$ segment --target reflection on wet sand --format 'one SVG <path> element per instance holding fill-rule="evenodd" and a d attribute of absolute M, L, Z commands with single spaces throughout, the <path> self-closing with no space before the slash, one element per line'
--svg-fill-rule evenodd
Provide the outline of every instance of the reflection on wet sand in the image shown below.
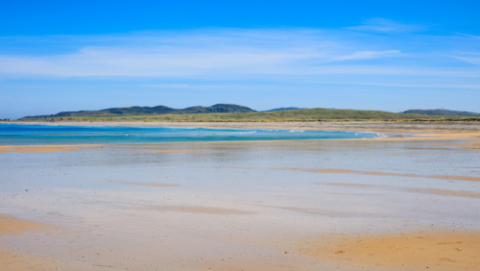
<path fill-rule="evenodd" d="M 156 149 L 152 150 L 140 150 L 134 151 L 132 152 L 141 153 L 186 153 L 201 152 L 205 152 L 205 150 L 186 149 Z"/>
<path fill-rule="evenodd" d="M 190 206 L 150 206 L 152 207 L 148 207 L 148 209 L 153 210 L 164 212 L 177 212 L 196 213 L 207 214 L 220 215 L 237 214 L 241 215 L 248 214 L 254 214 L 253 212 L 249 212 L 245 211 L 235 210 L 219 208 L 204 207 Z"/>
<path fill-rule="evenodd" d="M 314 184 L 323 185 L 331 186 L 346 187 L 358 187 L 363 188 L 380 187 L 389 187 L 387 186 L 375 185 L 363 184 L 347 183 L 343 183 L 321 182 L 317 182 Z"/>
<path fill-rule="evenodd" d="M 345 234 L 340 234 L 321 236 L 311 236 L 296 244 L 299 252 L 308 257 L 336 263 L 357 268 L 375 268 L 375 270 L 393 269 L 404 270 L 439 270 L 443 271 L 456 270 L 480 270 L 480 231 L 455 231 L 449 230 L 441 231 L 434 231 L 430 229 L 425 230 L 413 233 L 401 234 L 360 235 L 356 236 Z"/>
<path fill-rule="evenodd" d="M 423 193 L 439 195 L 454 196 L 463 197 L 480 198 L 480 193 L 477 193 L 469 191 L 459 191 L 442 189 L 424 188 L 412 188 L 407 190 L 409 191 L 407 192 L 412 192 Z"/>
<path fill-rule="evenodd" d="M 438 145 L 441 145 L 447 146 L 458 147 L 468 149 L 480 149 L 480 141 L 466 141 L 468 142 L 460 143 L 443 143 Z"/>
<path fill-rule="evenodd" d="M 297 171 L 301 172 L 324 173 L 329 173 L 352 174 L 372 175 L 381 176 L 387 176 L 406 177 L 419 178 L 438 179 L 453 180 L 476 181 L 480 181 L 480 177 L 462 176 L 440 175 L 428 175 L 406 174 L 402 174 L 383 172 L 366 171 L 343 169 L 321 169 L 299 168 L 277 168 L 253 167 L 231 166 L 214 166 L 217 168 L 232 168 L 249 169 L 272 170 L 276 170 Z"/>
<path fill-rule="evenodd" d="M 465 197 L 480 198 L 480 193 L 477 193 L 469 191 L 459 191 L 443 189 L 423 188 L 416 188 L 400 187 L 380 185 L 357 184 L 349 183 L 324 183 L 318 182 L 314 184 L 332 186 L 347 187 L 370 188 L 377 188 L 392 189 L 400 191 L 411 192 L 431 194 L 440 195 L 452 196 Z"/>
<path fill-rule="evenodd" d="M 180 187 L 182 186 L 177 184 L 163 183 L 153 183 L 139 182 L 125 181 L 115 180 L 106 181 L 109 183 L 113 183 L 125 185 L 147 186 L 156 187 Z"/>
<path fill-rule="evenodd" d="M 342 217 L 346 218 L 361 217 L 376 217 L 380 216 L 378 213 L 366 210 L 358 210 L 358 208 L 352 208 L 347 210 L 341 206 L 331 206 L 322 208 L 308 207 L 300 207 L 282 206 L 278 208 L 281 209 L 305 214 L 314 215 L 318 215 L 328 217 Z M 267 207 L 272 207 L 271 205 Z"/>
<path fill-rule="evenodd" d="M 102 148 L 102 145 L 91 144 L 89 145 L 20 145 L 0 146 L 0 153 L 41 153 L 62 152 L 68 152 L 84 150 L 97 150 Z"/>

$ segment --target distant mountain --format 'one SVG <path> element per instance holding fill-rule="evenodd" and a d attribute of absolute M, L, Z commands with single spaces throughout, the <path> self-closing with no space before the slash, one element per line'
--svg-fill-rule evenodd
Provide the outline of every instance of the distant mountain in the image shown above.
<path fill-rule="evenodd" d="M 436 116 L 455 116 L 476 117 L 480 117 L 480 113 L 469 112 L 465 111 L 459 111 L 440 109 L 434 109 L 426 110 L 416 109 L 412 109 L 410 110 L 405 111 L 402 113 L 413 114 L 429 115 Z"/>
<path fill-rule="evenodd" d="M 229 104 L 217 104 L 209 107 L 198 106 L 181 109 L 174 109 L 166 106 L 144 107 L 137 106 L 120 108 L 113 108 L 101 110 L 91 111 L 62 112 L 52 115 L 46 115 L 30 116 L 24 117 L 24 119 L 31 118 L 67 117 L 92 116 L 104 116 L 135 115 L 149 115 L 172 114 L 186 114 L 209 113 L 239 113 L 256 112 L 256 111 L 244 106 Z"/>
<path fill-rule="evenodd" d="M 281 111 L 291 110 L 295 110 L 304 109 L 306 108 L 290 107 L 280 107 L 282 108 L 277 108 L 269 110 L 263 111 L 266 112 Z"/>

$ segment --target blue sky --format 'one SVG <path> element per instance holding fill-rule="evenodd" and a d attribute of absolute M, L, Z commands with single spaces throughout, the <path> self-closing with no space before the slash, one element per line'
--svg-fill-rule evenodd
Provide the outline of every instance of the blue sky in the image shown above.
<path fill-rule="evenodd" d="M 480 112 L 480 28 L 480 1 L 330 1 L 170 1 L 15 1 L 5 0 L 0 2 L 0 118 L 17 118 L 28 115 L 56 113 L 60 111 L 95 109 L 134 105 L 147 106 L 164 105 L 178 108 L 219 103 L 235 103 L 261 110 L 287 106 L 368 109 L 375 109 L 395 112 L 413 108 L 444 108 Z"/>

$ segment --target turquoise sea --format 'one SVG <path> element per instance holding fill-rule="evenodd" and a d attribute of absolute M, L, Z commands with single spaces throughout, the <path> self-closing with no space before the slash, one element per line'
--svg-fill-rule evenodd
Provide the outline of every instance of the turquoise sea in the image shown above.
<path fill-rule="evenodd" d="M 109 127 L 87 126 L 68 126 L 32 125 L 0 124 L 0 145 L 57 144 L 105 144 L 128 143 L 150 143 L 173 142 L 198 142 L 221 141 L 246 141 L 269 140 L 299 140 L 334 139 L 374 138 L 379 135 L 372 133 L 350 132 L 345 131 L 279 130 L 255 129 L 223 129 L 189 128 L 151 127 Z"/>

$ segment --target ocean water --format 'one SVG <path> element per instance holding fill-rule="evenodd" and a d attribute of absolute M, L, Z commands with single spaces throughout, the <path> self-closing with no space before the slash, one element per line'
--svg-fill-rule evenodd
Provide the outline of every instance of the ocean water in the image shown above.
<path fill-rule="evenodd" d="M 0 145 L 73 144 L 105 144 L 128 143 L 150 143 L 173 142 L 200 142 L 223 141 L 247 141 L 270 140 L 293 140 L 338 139 L 373 138 L 378 136 L 377 134 L 361 132 L 335 131 L 278 130 L 256 129 L 220 129 L 153 127 L 109 127 L 87 126 L 64 126 L 30 125 L 0 124 Z"/>

